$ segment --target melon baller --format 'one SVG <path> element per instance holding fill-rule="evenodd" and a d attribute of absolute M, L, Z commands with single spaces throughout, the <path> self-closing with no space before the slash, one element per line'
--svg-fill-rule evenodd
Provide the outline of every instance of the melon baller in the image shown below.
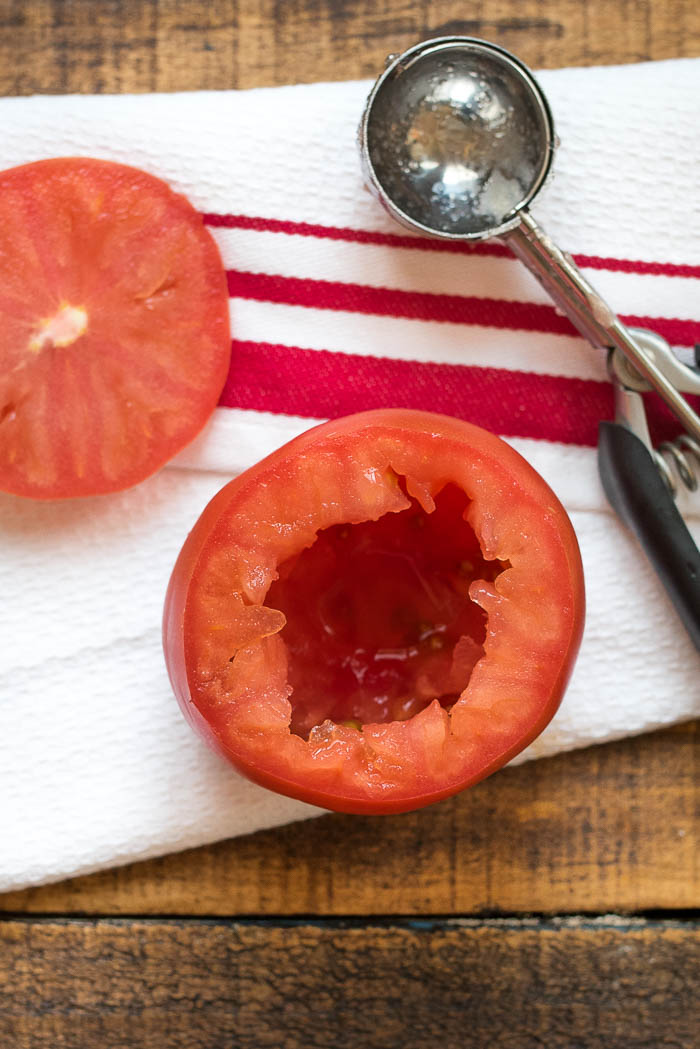
<path fill-rule="evenodd" d="M 616 421 L 600 423 L 598 463 L 602 482 L 611 505 L 638 538 L 659 575 L 696 647 L 700 650 L 700 553 L 673 500 L 674 482 L 668 462 L 673 462 L 684 485 L 698 487 L 690 456 L 700 461 L 700 419 L 682 393 L 700 394 L 700 368 L 684 365 L 659 334 L 626 327 L 582 274 L 571 257 L 560 250 L 532 217 L 528 207 L 549 176 L 557 143 L 550 106 L 532 74 L 512 53 L 480 39 L 454 36 L 423 41 L 399 55 L 390 55 L 368 98 L 358 133 L 363 170 L 368 187 L 396 220 L 412 230 L 444 239 L 471 241 L 500 238 L 529 269 L 578 330 L 595 347 L 606 350 L 616 394 Z M 683 427 L 684 437 L 663 449 L 668 459 L 652 448 L 641 393 L 655 389 Z"/>

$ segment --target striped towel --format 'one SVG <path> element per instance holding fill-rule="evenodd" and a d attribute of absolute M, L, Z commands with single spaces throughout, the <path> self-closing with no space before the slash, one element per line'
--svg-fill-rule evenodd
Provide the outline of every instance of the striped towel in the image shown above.
<path fill-rule="evenodd" d="M 213 213 L 204 217 L 217 234 L 228 262 L 229 293 L 236 304 L 231 373 L 220 403 L 228 407 L 320 418 L 394 405 L 438 411 L 468 419 L 502 435 L 540 439 L 588 447 L 596 445 L 598 421 L 613 415 L 612 389 L 604 372 L 602 355 L 593 358 L 568 319 L 557 312 L 536 281 L 523 275 L 506 245 L 488 243 L 473 245 L 391 233 Z M 700 321 L 682 318 L 699 286 L 700 266 L 578 255 L 576 261 L 612 300 L 623 303 L 622 319 L 629 325 L 652 328 L 678 347 L 700 342 Z M 675 437 L 674 419 L 652 397 L 648 405 L 657 440 Z M 662 279 L 639 282 L 639 274 Z M 662 314 L 647 315 L 651 303 Z M 255 269 L 240 269 L 241 260 Z"/>
<path fill-rule="evenodd" d="M 135 164 L 163 177 L 194 201 L 219 243 L 228 274 L 233 335 L 231 368 L 219 407 L 204 433 L 167 468 L 132 491 L 75 506 L 0 498 L 2 605 L 0 609 L 0 732 L 6 744 L 0 775 L 0 889 L 36 883 L 287 822 L 318 811 L 247 784 L 192 736 L 171 695 L 160 652 L 160 611 L 169 573 L 186 533 L 211 495 L 231 476 L 318 420 L 383 405 L 423 408 L 467 418 L 505 436 L 547 478 L 570 512 L 582 546 L 590 609 L 579 662 L 561 711 L 523 760 L 677 722 L 700 713 L 697 658 L 652 570 L 605 503 L 597 475 L 595 448 L 598 421 L 614 414 L 604 358 L 578 336 L 528 272 L 500 244 L 456 245 L 405 234 L 363 189 L 354 136 L 369 84 L 357 82 L 250 91 L 159 96 L 1 99 L 3 167 L 51 155 L 88 154 Z M 666 336 L 686 359 L 700 336 L 700 140 L 697 135 L 700 59 L 631 66 L 541 73 L 562 141 L 554 177 L 532 209 L 627 323 L 651 327 Z M 674 436 L 674 424 L 655 397 L 649 400 L 655 438 Z M 683 496 L 682 509 L 700 538 L 699 497 Z"/>

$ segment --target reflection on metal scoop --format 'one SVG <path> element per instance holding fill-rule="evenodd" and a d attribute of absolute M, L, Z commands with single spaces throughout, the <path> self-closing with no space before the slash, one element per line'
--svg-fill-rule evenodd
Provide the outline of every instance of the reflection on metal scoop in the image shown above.
<path fill-rule="evenodd" d="M 497 45 L 467 37 L 446 37 L 423 42 L 392 58 L 370 93 L 360 127 L 360 146 L 366 182 L 392 216 L 407 227 L 442 238 L 472 240 L 502 237 L 532 272 L 585 338 L 598 348 L 620 350 L 663 399 L 690 435 L 700 441 L 700 419 L 674 385 L 578 270 L 570 256 L 565 256 L 535 222 L 527 208 L 549 174 L 556 142 L 550 108 L 534 77 L 520 61 Z"/>

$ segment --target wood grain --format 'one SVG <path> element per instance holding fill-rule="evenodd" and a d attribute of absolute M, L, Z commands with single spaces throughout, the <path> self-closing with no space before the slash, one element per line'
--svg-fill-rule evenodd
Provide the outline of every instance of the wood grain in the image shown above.
<path fill-rule="evenodd" d="M 694 1049 L 699 1027 L 700 934 L 697 927 L 649 923 L 453 924 L 351 928 L 307 926 L 275 927 L 221 923 L 100 923 L 10 922 L 0 928 L 0 1044 L 15 1049 L 120 1049 L 132 1045 L 144 1049 L 314 1049 L 425 1049 L 438 1044 L 446 1049 L 601 1049 L 656 1049 L 660 1046 Z"/>
<path fill-rule="evenodd" d="M 700 775 L 697 766 L 700 737 L 697 724 L 508 769 L 462 795 L 421 812 L 395 817 L 329 816 L 170 857 L 41 888 L 0 896 L 0 911 L 20 913 L 271 915 L 481 914 L 485 913 L 630 911 L 700 907 L 697 828 Z"/>
<path fill-rule="evenodd" d="M 240 88 L 287 83 L 372 77 L 382 68 L 386 54 L 432 35 L 460 33 L 485 37 L 510 48 L 535 67 L 614 63 L 700 54 L 700 7 L 695 0 L 563 0 L 478 0 L 470 3 L 442 0 L 213 0 L 19 0 L 0 0 L 0 90 L 3 94 L 136 92 Z"/>

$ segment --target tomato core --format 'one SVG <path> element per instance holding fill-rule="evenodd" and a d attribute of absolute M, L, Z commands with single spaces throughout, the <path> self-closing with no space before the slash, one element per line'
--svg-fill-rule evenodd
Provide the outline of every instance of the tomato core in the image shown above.
<path fill-rule="evenodd" d="M 487 614 L 469 598 L 469 587 L 475 579 L 493 580 L 506 566 L 501 562 L 484 560 L 475 532 L 464 518 L 471 502 L 460 488 L 448 484 L 435 498 L 435 508 L 429 513 L 413 498 L 408 509 L 354 525 L 336 525 L 321 531 L 312 546 L 279 566 L 279 577 L 270 588 L 265 604 L 283 611 L 288 621 L 281 633 L 289 658 L 288 682 L 293 689 L 291 731 L 306 739 L 312 728 L 328 720 L 352 726 L 408 720 L 437 698 L 448 709 L 465 689 L 475 664 L 483 656 Z"/>
<path fill-rule="evenodd" d="M 29 349 L 35 353 L 52 346 L 60 348 L 69 346 L 86 331 L 88 323 L 87 311 L 82 307 L 73 306 L 67 303 L 63 303 L 54 314 L 41 320 L 37 326 L 29 342 Z"/>

